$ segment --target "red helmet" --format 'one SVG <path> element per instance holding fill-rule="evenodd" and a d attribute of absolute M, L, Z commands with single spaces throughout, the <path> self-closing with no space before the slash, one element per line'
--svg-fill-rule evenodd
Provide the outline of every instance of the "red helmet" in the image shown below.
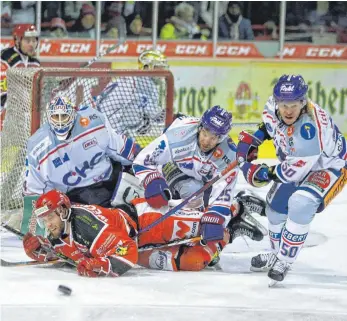
<path fill-rule="evenodd" d="M 72 208 L 71 207 L 71 204 L 69 199 L 67 195 L 57 190 L 52 190 L 42 195 L 37 199 L 35 207 L 34 214 L 35 214 L 37 219 L 41 218 L 49 214 L 54 211 L 58 208 L 63 205 L 68 209 Z"/>
<path fill-rule="evenodd" d="M 20 39 L 24 37 L 34 37 L 38 38 L 39 37 L 39 33 L 34 25 L 22 24 L 20 24 L 15 27 L 13 31 L 13 36 L 15 40 L 19 38 Z"/>

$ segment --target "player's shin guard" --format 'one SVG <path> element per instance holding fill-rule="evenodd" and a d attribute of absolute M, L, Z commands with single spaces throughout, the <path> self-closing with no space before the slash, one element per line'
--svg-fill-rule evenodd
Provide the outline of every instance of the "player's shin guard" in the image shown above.
<path fill-rule="evenodd" d="M 279 250 L 279 248 L 281 237 L 282 230 L 285 223 L 285 222 L 278 224 L 276 224 L 276 225 L 269 222 L 268 224 L 269 232 L 269 237 L 271 249 L 274 254 L 277 254 Z"/>
<path fill-rule="evenodd" d="M 280 249 L 277 255 L 277 260 L 271 268 L 268 273 L 269 278 L 275 281 L 283 281 L 291 265 L 297 258 L 299 253 L 303 246 L 308 234 L 309 228 L 309 224 L 304 225 L 296 223 L 292 221 L 288 217 L 285 227 L 283 228 L 282 235 L 280 243 Z"/>
<path fill-rule="evenodd" d="M 279 247 L 281 236 L 282 229 L 285 223 L 285 222 L 276 225 L 269 223 L 269 235 L 271 248 L 272 252 L 258 254 L 258 255 L 253 257 L 251 261 L 251 265 L 250 270 L 256 272 L 268 272 L 276 260 L 276 255 L 279 249 Z"/>
<path fill-rule="evenodd" d="M 277 255 L 278 259 L 285 261 L 289 263 L 293 263 L 296 259 L 300 251 L 303 246 L 308 234 L 309 228 L 309 224 L 304 225 L 300 224 L 294 222 L 288 218 L 285 227 L 283 228 L 279 251 Z"/>

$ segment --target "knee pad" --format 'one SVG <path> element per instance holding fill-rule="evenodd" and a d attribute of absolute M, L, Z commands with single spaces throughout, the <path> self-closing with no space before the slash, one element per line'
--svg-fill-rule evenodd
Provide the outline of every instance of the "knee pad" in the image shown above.
<path fill-rule="evenodd" d="M 269 223 L 273 225 L 277 225 L 281 224 L 285 222 L 287 218 L 287 215 L 285 214 L 280 213 L 274 210 L 268 205 L 267 205 L 265 210 Z"/>
<path fill-rule="evenodd" d="M 315 214 L 321 202 L 321 200 L 312 195 L 305 191 L 298 191 L 293 194 L 289 199 L 288 204 L 288 216 L 290 220 L 297 224 L 306 225 L 312 221 Z"/>

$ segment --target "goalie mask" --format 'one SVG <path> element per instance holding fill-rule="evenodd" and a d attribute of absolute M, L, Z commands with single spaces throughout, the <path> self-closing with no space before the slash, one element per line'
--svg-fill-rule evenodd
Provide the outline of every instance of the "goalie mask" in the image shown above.
<path fill-rule="evenodd" d="M 65 140 L 69 134 L 70 131 L 74 125 L 76 117 L 76 111 L 75 107 L 67 97 L 58 96 L 53 99 L 49 104 L 47 110 L 47 119 L 50 126 L 53 131 L 56 135 L 59 140 Z"/>
<path fill-rule="evenodd" d="M 166 56 L 158 50 L 145 50 L 145 51 L 141 53 L 138 59 L 138 63 L 140 71 L 141 70 L 145 70 L 164 69 L 168 69 L 168 64 Z"/>
<path fill-rule="evenodd" d="M 71 214 L 71 204 L 69 198 L 63 193 L 57 190 L 52 190 L 40 196 L 36 201 L 34 213 L 36 217 L 38 223 L 41 228 L 47 228 L 52 235 L 52 236 L 57 238 L 61 236 L 66 229 L 66 222 L 68 221 Z"/>

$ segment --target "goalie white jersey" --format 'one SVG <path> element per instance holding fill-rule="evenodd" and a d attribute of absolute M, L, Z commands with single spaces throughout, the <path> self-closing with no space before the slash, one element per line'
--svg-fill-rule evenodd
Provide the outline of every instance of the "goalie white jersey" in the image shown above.
<path fill-rule="evenodd" d="M 86 106 L 78 111 L 74 126 L 71 131 L 70 137 L 64 141 L 59 141 L 47 122 L 28 140 L 27 148 L 26 169 L 24 188 L 24 194 L 41 194 L 53 189 L 57 189 L 63 192 L 68 192 L 77 187 L 88 186 L 97 182 L 107 180 L 110 176 L 112 172 L 112 166 L 110 158 L 125 165 L 130 165 L 134 157 L 135 144 L 132 139 L 127 138 L 126 136 L 117 134 L 111 127 L 105 116 L 91 107 Z"/>
<path fill-rule="evenodd" d="M 150 131 L 150 127 L 158 122 L 164 121 L 165 112 L 160 105 L 160 89 L 162 85 L 159 84 L 160 80 L 153 79 L 149 77 L 122 77 L 110 82 L 96 100 L 96 108 L 101 112 L 105 114 L 113 128 L 119 133 L 124 133 L 129 135 L 138 134 L 145 134 Z"/>
<path fill-rule="evenodd" d="M 134 160 L 133 169 L 140 182 L 144 180 L 146 176 L 160 169 L 163 164 L 162 171 L 169 185 L 174 181 L 179 180 L 181 176 L 190 177 L 201 182 L 201 186 L 216 176 L 232 162 L 236 159 L 236 147 L 231 138 L 224 139 L 214 150 L 207 154 L 202 153 L 198 145 L 198 136 L 199 118 L 186 117 L 188 118 L 176 119 L 166 132 L 155 140 L 141 151 Z M 212 187 L 212 190 L 208 201 L 208 205 L 225 207 L 225 213 L 228 213 L 230 207 L 233 194 L 233 190 L 236 183 L 238 170 L 236 167 L 227 179 Z"/>
<path fill-rule="evenodd" d="M 307 112 L 302 115 L 295 123 L 290 126 L 285 125 L 277 116 L 275 99 L 271 96 L 266 103 L 263 115 L 263 121 L 266 127 L 267 132 L 274 142 L 277 156 L 281 163 L 276 166 L 276 174 L 280 180 L 284 183 L 301 181 L 311 171 L 317 171 L 323 169 L 334 169 L 338 170 L 346 166 L 347 153 L 346 148 L 346 141 L 335 124 L 332 119 L 325 111 L 312 101 L 308 101 L 307 106 Z"/>

